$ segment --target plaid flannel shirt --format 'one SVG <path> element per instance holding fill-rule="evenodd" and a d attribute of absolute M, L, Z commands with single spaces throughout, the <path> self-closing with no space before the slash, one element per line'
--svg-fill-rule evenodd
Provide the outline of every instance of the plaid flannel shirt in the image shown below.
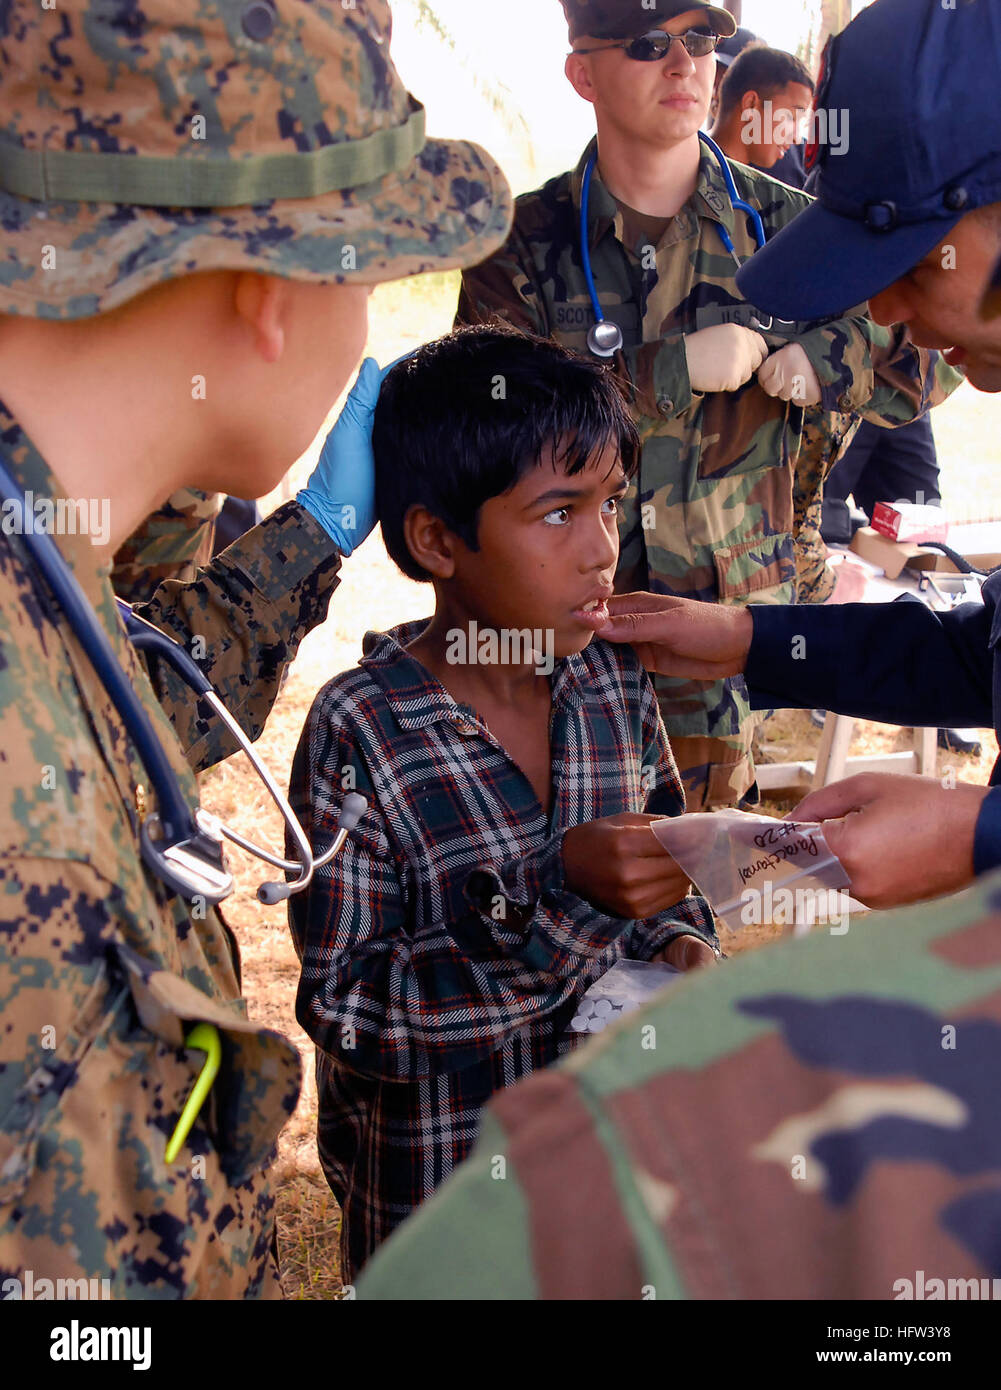
<path fill-rule="evenodd" d="M 320 1159 L 343 1211 L 342 1272 L 348 1282 L 371 1253 L 471 1150 L 482 1108 L 492 1094 L 567 1053 L 577 1041 L 567 1026 L 584 991 L 620 957 L 649 960 L 680 934 L 697 934 L 717 945 L 712 915 L 705 901 L 694 895 L 654 918 L 635 922 L 607 915 L 565 888 L 561 855 L 563 835 L 571 826 L 624 812 L 679 815 L 685 800 L 650 680 L 631 650 L 595 640 L 580 654 L 558 662 L 551 678 L 553 811 L 547 817 L 528 780 L 470 706 L 459 705 L 404 647 L 426 627 L 427 620 L 366 636 L 361 666 L 331 680 L 315 699 L 297 749 L 291 780 L 291 801 L 318 853 L 332 840 L 344 795 L 355 788 L 368 799 L 368 810 L 340 853 L 290 905 L 290 926 L 302 965 L 296 1016 L 317 1047 Z"/>

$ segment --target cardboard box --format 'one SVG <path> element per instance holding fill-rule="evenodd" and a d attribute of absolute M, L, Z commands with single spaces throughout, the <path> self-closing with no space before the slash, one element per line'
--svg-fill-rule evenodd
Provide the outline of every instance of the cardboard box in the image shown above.
<path fill-rule="evenodd" d="M 863 527 L 856 532 L 850 548 L 868 562 L 883 569 L 889 579 L 897 579 L 904 568 L 951 573 L 958 572 L 950 559 L 939 551 L 924 548 L 916 544 L 895 542 L 881 535 L 871 527 Z M 1001 564 L 1001 523 L 972 523 L 963 525 L 954 525 L 950 532 L 949 544 L 976 569 L 986 572 Z"/>
<path fill-rule="evenodd" d="M 916 545 L 900 543 L 889 539 L 870 527 L 862 527 L 855 533 L 850 548 L 863 559 L 884 570 L 888 578 L 896 579 L 910 559 L 920 555 L 929 557 L 933 562 L 937 552 L 923 551 Z"/>

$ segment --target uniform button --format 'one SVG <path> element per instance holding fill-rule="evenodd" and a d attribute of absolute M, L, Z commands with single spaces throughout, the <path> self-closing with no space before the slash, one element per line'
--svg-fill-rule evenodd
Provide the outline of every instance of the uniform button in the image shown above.
<path fill-rule="evenodd" d="M 665 395 L 657 397 L 657 407 L 660 414 L 665 417 L 670 417 L 674 409 L 674 403 L 672 399 Z"/>
<path fill-rule="evenodd" d="M 852 411 L 852 403 L 850 395 L 846 393 L 839 400 L 839 406 L 842 411 L 846 413 Z"/>
<path fill-rule="evenodd" d="M 244 10 L 241 21 L 244 32 L 250 39 L 260 42 L 270 37 L 274 28 L 276 15 L 271 5 L 261 0 L 256 0 Z"/>

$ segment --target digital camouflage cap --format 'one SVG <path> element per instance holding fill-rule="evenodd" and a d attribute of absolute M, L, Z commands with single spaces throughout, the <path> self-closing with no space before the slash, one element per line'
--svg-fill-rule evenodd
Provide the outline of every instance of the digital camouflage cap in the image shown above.
<path fill-rule="evenodd" d="M 736 20 L 724 8 L 698 4 L 698 0 L 561 0 L 568 24 L 571 42 L 584 35 L 605 39 L 629 38 L 641 35 L 690 10 L 704 10 L 713 29 L 724 37 L 731 37 L 736 31 Z"/>
<path fill-rule="evenodd" d="M 12 0 L 0 6 L 0 313 L 71 319 L 108 311 L 159 282 L 201 269 L 247 269 L 306 281 L 371 283 L 477 263 L 504 242 L 513 210 L 507 181 L 491 157 L 473 143 L 426 139 L 423 106 L 407 92 L 390 59 L 391 14 L 387 0 L 143 0 L 142 7 L 130 0 Z"/>

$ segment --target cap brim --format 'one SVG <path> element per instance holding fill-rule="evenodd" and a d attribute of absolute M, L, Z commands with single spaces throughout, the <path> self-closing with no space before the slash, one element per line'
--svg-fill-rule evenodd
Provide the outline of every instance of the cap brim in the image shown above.
<path fill-rule="evenodd" d="M 945 237 L 960 218 L 901 226 L 888 233 L 873 232 L 863 222 L 835 214 L 815 201 L 746 262 L 736 276 L 738 290 L 753 306 L 782 319 L 807 320 L 837 315 L 872 298 L 908 272 Z"/>
<path fill-rule="evenodd" d="M 159 208 L 105 203 L 39 203 L 0 191 L 0 222 L 5 227 L 0 261 L 0 312 L 44 318 L 75 319 L 107 312 L 158 283 L 190 273 L 215 269 L 246 269 L 310 282 L 369 284 L 480 264 L 505 242 L 513 217 L 513 199 L 507 180 L 491 156 L 474 143 L 430 139 L 409 167 L 364 186 L 313 197 L 218 209 Z"/>
<path fill-rule="evenodd" d="M 702 8 L 708 11 L 713 21 L 715 30 L 724 38 L 731 38 L 736 34 L 738 26 L 736 20 L 730 12 L 718 6 L 704 6 L 696 5 L 691 8 Z"/>

